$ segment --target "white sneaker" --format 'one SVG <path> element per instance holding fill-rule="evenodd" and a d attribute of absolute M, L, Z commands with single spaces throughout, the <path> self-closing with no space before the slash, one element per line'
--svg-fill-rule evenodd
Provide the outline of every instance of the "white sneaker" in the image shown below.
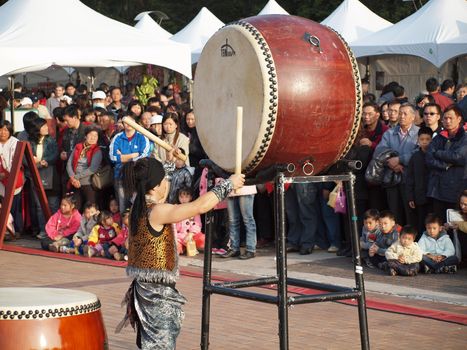
<path fill-rule="evenodd" d="M 327 251 L 330 253 L 336 253 L 339 249 L 338 247 L 331 245 L 328 249 Z"/>

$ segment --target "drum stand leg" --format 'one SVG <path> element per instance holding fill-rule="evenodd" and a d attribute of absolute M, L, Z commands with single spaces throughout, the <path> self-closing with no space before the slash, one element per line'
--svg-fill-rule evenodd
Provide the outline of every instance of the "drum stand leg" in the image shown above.
<path fill-rule="evenodd" d="M 202 316 L 201 339 L 200 348 L 203 350 L 207 350 L 209 347 L 209 333 L 210 311 L 210 302 L 211 292 L 207 288 L 211 283 L 212 254 L 212 241 L 214 221 L 214 216 L 212 210 L 206 213 L 206 237 L 204 251 L 203 281 L 202 306 Z"/>
<path fill-rule="evenodd" d="M 370 349 L 366 305 L 365 292 L 363 274 L 363 270 L 360 253 L 359 233 L 357 222 L 357 214 L 355 202 L 355 198 L 354 181 L 352 180 L 347 182 L 345 186 L 346 192 L 348 211 L 348 215 L 350 220 L 351 240 L 352 252 L 354 268 L 356 288 L 355 289 L 360 293 L 357 299 L 358 307 L 359 322 L 361 341 L 361 348 L 365 350 Z M 352 172 L 348 174 L 353 178 Z"/>
<path fill-rule="evenodd" d="M 281 350 L 287 350 L 289 345 L 288 332 L 288 310 L 287 271 L 287 261 L 286 240 L 285 236 L 286 228 L 286 222 L 284 186 L 284 173 L 279 173 L 275 179 L 275 196 L 274 201 L 275 223 L 277 235 L 276 250 L 276 269 L 278 277 L 278 285 L 277 289 L 278 297 L 279 338 Z"/>

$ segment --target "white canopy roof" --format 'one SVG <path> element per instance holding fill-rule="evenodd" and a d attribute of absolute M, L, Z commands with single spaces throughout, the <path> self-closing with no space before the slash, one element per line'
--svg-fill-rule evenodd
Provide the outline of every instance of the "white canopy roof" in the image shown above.
<path fill-rule="evenodd" d="M 283 14 L 288 15 L 289 13 L 284 9 L 274 0 L 269 0 L 267 4 L 265 6 L 258 14 L 259 15 L 281 14 Z"/>
<path fill-rule="evenodd" d="M 321 24 L 326 25 L 332 28 L 342 35 L 349 44 L 357 40 L 386 28 L 392 25 L 392 23 L 375 14 L 358 0 L 344 0 L 328 17 L 321 22 Z"/>
<path fill-rule="evenodd" d="M 188 46 L 168 41 L 156 40 L 132 27 L 111 19 L 89 8 L 77 0 L 10 0 L 0 8 L 0 76 L 14 73 L 42 70 L 52 65 L 80 67 L 104 67 L 146 64 L 151 64 L 169 68 L 191 78 L 190 52 Z"/>
<path fill-rule="evenodd" d="M 181 30 L 171 37 L 171 40 L 182 43 L 189 44 L 191 48 L 191 62 L 195 64 L 198 60 L 201 52 L 209 38 L 225 24 L 221 21 L 205 7 L 203 7 L 193 20 Z"/>
<path fill-rule="evenodd" d="M 134 20 L 138 21 L 134 27 L 141 30 L 145 33 L 150 35 L 154 35 L 155 39 L 168 39 L 173 35 L 161 27 L 158 23 L 153 20 L 149 14 L 154 11 L 147 11 L 141 13 L 136 16 Z"/>
<path fill-rule="evenodd" d="M 443 63 L 454 57 L 467 53 L 467 43 L 466 39 L 467 29 L 467 2 L 463 0 L 431 0 L 415 13 L 394 25 L 388 28 L 367 37 L 362 38 L 351 45 L 353 51 L 357 57 L 390 54 L 414 55 L 426 59 L 437 67 L 441 67 Z"/>

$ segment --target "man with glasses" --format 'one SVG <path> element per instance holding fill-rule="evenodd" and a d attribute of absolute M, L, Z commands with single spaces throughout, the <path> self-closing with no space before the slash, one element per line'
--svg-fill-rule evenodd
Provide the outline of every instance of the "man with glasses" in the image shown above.
<path fill-rule="evenodd" d="M 395 214 L 397 222 L 399 225 L 411 224 L 416 227 L 417 222 L 415 212 L 409 207 L 407 195 L 405 188 L 405 169 L 408 165 L 413 153 L 416 149 L 419 127 L 414 124 L 415 116 L 417 112 L 414 106 L 409 103 L 405 103 L 400 106 L 399 115 L 399 124 L 384 133 L 381 141 L 376 148 L 373 157 L 375 158 L 384 151 L 391 149 L 399 155 L 388 159 L 387 166 L 397 173 L 401 173 L 402 179 L 400 183 L 394 186 L 386 188 L 386 196 L 389 209 Z"/>
<path fill-rule="evenodd" d="M 442 127 L 440 122 L 441 116 L 441 108 L 438 104 L 434 103 L 427 103 L 423 108 L 423 125 L 429 127 L 433 132 L 433 138 L 442 131 Z"/>
<path fill-rule="evenodd" d="M 388 118 L 389 116 L 388 122 L 388 126 L 389 128 L 393 128 L 398 125 L 399 119 L 399 111 L 401 104 L 398 100 L 394 100 L 388 103 Z"/>
<path fill-rule="evenodd" d="M 467 180 L 464 176 L 464 170 L 466 166 L 467 154 L 467 135 L 464 128 L 464 124 L 461 111 L 456 105 L 451 105 L 444 112 L 442 121 L 444 128 L 431 143 L 426 154 L 426 161 L 429 169 L 428 190 L 427 196 L 433 198 L 433 208 L 435 213 L 446 221 L 446 210 L 455 208 L 460 194 L 467 186 Z"/>

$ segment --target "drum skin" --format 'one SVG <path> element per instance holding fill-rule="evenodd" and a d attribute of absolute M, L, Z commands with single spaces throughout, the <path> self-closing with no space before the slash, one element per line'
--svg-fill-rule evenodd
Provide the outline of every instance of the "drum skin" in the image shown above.
<path fill-rule="evenodd" d="M 108 348 L 106 334 L 102 317 L 100 310 L 84 314 L 57 318 L 26 320 L 0 320 L 0 349 L 5 350 L 55 349 L 68 350 L 86 349 L 87 350 L 102 350 Z"/>
<path fill-rule="evenodd" d="M 229 171 L 234 171 L 235 133 L 235 106 L 240 105 L 244 106 L 244 125 L 242 143 L 247 146 L 242 150 L 242 172 L 252 174 L 271 165 L 293 163 L 299 169 L 309 160 L 313 165 L 313 174 L 318 174 L 340 159 L 350 149 L 358 129 L 361 116 L 362 96 L 359 73 L 355 59 L 345 41 L 332 29 L 304 18 L 284 15 L 263 15 L 244 19 L 228 25 L 219 31 L 209 40 L 202 53 L 197 67 L 194 90 L 194 106 L 199 137 L 208 156 L 220 166 Z M 256 85 L 255 74 L 263 81 L 264 92 L 249 99 L 249 95 L 238 91 Z M 231 45 L 233 54 L 229 57 L 222 57 L 217 53 L 221 42 Z M 250 43 L 258 61 L 244 59 Z M 224 149 L 220 154 L 219 145 L 222 141 L 230 144 L 231 151 Z M 245 68 L 234 62 L 243 59 L 248 62 Z M 241 36 L 247 37 L 248 44 L 241 43 Z M 255 72 L 255 65 L 261 66 L 261 74 Z M 236 72 L 220 74 L 229 70 L 229 64 Z M 248 124 L 250 119 L 261 120 L 255 124 Z M 248 140 L 250 132 L 254 134 L 254 140 Z M 222 119 L 221 123 L 216 123 L 217 118 Z M 229 84 L 238 84 L 231 89 Z M 250 105 L 260 105 L 256 109 Z M 222 135 L 216 138 L 212 135 L 218 134 Z M 217 64 L 226 66 L 218 68 Z"/>

